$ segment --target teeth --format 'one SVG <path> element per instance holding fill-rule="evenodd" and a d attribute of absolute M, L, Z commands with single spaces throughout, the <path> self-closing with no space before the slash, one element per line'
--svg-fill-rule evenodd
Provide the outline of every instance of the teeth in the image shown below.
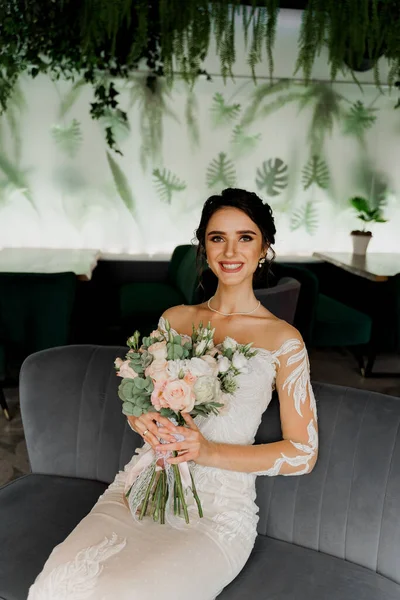
<path fill-rule="evenodd" d="M 241 263 L 235 264 L 228 264 L 222 263 L 223 268 L 225 269 L 229 269 L 233 270 L 238 268 L 241 267 Z"/>

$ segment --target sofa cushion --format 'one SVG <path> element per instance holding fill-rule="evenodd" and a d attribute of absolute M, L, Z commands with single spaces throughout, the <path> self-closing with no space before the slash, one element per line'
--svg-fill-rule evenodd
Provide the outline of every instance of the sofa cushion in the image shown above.
<path fill-rule="evenodd" d="M 108 484 L 88 480 L 55 476 L 31 474 L 13 481 L 0 489 L 0 599 L 9 600 L 26 600 L 29 587 L 41 570 L 52 549 L 66 538 L 79 522 L 91 509 Z"/>
<path fill-rule="evenodd" d="M 256 600 L 400 600 L 400 585 L 365 568 L 329 555 L 263 536 L 258 536 L 254 549 L 245 567 L 236 579 L 218 596 L 218 600 L 242 600 L 247 597 Z"/>

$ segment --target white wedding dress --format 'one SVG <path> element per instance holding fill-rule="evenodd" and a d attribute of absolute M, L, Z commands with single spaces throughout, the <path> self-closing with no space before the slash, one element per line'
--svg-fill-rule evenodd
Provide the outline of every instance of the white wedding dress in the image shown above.
<path fill-rule="evenodd" d="M 293 410 L 299 423 L 307 431 L 308 443 L 280 442 L 271 464 L 259 473 L 244 473 L 194 465 L 193 473 L 205 516 L 200 520 L 195 502 L 189 500 L 190 525 L 186 525 L 182 518 L 174 517 L 163 526 L 147 517 L 141 522 L 135 521 L 123 500 L 126 471 L 139 459 L 137 454 L 103 494 L 91 511 L 62 543 L 53 550 L 42 571 L 30 589 L 28 600 L 154 600 L 159 597 L 168 600 L 212 600 L 243 568 L 255 543 L 258 508 L 255 503 L 255 480 L 257 475 L 297 475 L 309 471 L 309 462 L 316 452 L 317 444 L 315 400 L 310 386 L 308 357 L 303 343 L 297 339 L 290 339 L 274 352 L 261 349 L 249 361 L 250 372 L 238 376 L 238 391 L 230 397 L 223 414 L 206 418 L 196 417 L 196 423 L 206 438 L 220 443 L 252 445 L 262 416 L 270 401 L 276 382 L 281 403 L 287 403 L 288 410 Z M 165 324 L 161 317 L 159 327 L 164 330 Z M 282 370 L 282 376 L 277 383 L 277 372 Z"/>

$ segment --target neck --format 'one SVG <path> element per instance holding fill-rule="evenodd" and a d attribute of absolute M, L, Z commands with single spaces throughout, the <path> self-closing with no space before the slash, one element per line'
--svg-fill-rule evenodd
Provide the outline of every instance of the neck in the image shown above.
<path fill-rule="evenodd" d="M 254 294 L 252 287 L 247 287 L 249 286 L 239 288 L 236 286 L 224 286 L 219 283 L 217 290 L 211 302 L 212 308 L 226 314 L 241 312 L 248 312 L 255 308 L 258 302 Z"/>

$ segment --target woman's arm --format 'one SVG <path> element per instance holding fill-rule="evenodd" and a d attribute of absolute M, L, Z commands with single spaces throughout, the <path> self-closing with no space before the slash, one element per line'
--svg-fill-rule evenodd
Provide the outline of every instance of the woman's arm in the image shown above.
<path fill-rule="evenodd" d="M 179 444 L 173 444 L 175 450 L 188 451 L 175 459 L 168 459 L 171 463 L 192 460 L 199 464 L 224 469 L 252 473 L 259 475 L 298 475 L 310 472 L 315 465 L 318 451 L 318 435 L 316 405 L 310 382 L 308 355 L 304 343 L 296 331 L 296 336 L 285 340 L 277 351 L 273 353 L 277 368 L 276 383 L 280 405 L 280 414 L 283 440 L 279 442 L 250 446 L 222 444 L 210 442 L 203 437 L 190 417 L 185 417 L 192 432 L 186 431 L 186 441 Z"/>

